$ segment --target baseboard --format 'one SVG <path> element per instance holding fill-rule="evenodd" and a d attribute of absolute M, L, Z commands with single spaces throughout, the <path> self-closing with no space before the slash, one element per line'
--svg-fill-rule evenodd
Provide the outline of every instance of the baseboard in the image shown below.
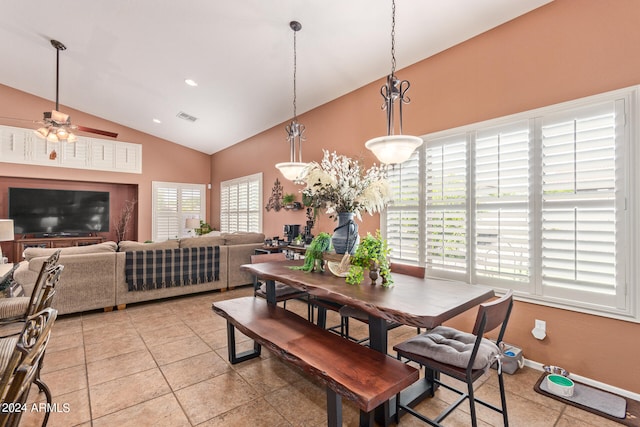
<path fill-rule="evenodd" d="M 640 394 L 636 393 L 616 387 L 585 377 L 571 373 L 570 377 L 577 381 L 600 389 L 606 391 L 631 399 L 638 401 L 640 401 Z M 525 366 L 529 367 L 536 370 L 543 371 L 543 364 L 536 362 L 531 360 L 525 359 Z"/>

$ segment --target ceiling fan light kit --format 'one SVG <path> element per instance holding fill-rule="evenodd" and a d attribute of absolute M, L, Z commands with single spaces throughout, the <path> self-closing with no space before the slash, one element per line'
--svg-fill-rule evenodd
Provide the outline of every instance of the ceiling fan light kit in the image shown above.
<path fill-rule="evenodd" d="M 94 133 L 115 138 L 117 137 L 117 133 L 84 127 L 80 126 L 72 125 L 70 116 L 59 111 L 59 55 L 60 51 L 66 50 L 66 46 L 62 43 L 56 40 L 50 40 L 51 45 L 56 49 L 56 99 L 55 110 L 49 111 L 43 113 L 43 122 L 44 126 L 34 130 L 35 135 L 52 143 L 65 142 L 73 143 L 77 141 L 77 137 L 72 130 L 77 130 Z"/>
<path fill-rule="evenodd" d="M 410 85 L 409 80 L 400 80 L 395 75 L 396 62 L 395 55 L 395 0 L 392 0 L 392 14 L 391 47 L 392 65 L 391 72 L 387 77 L 387 81 L 385 85 L 381 87 L 380 93 L 385 101 L 381 109 L 386 110 L 387 126 L 387 136 L 378 137 L 371 139 L 365 143 L 365 147 L 372 151 L 381 163 L 389 165 L 392 164 L 402 163 L 409 159 L 415 150 L 423 143 L 422 139 L 416 136 L 402 135 L 402 105 L 410 103 L 410 99 L 407 95 Z M 398 100 L 399 130 L 400 134 L 394 135 L 395 122 L 394 103 Z"/>

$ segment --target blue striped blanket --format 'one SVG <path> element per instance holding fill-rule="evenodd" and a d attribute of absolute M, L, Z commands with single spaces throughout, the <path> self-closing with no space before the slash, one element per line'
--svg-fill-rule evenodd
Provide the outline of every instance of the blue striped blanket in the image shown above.
<path fill-rule="evenodd" d="M 135 291 L 156 289 L 210 282 L 219 280 L 219 265 L 220 251 L 219 246 L 181 248 L 173 249 L 132 251 L 126 252 L 125 276 L 129 291 Z"/>

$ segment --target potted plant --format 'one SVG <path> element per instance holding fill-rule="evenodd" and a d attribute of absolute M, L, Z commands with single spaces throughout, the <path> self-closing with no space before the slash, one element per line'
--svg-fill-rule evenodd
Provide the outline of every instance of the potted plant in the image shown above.
<path fill-rule="evenodd" d="M 379 229 L 374 236 L 369 233 L 360 243 L 354 255 L 351 256 L 351 266 L 345 281 L 350 284 L 358 284 L 362 282 L 364 278 L 364 271 L 368 269 L 371 282 L 374 285 L 379 275 L 381 277 L 383 286 L 390 286 L 393 282 L 390 272 L 389 256 L 390 252 L 386 240 L 382 238 Z"/>
<path fill-rule="evenodd" d="M 207 223 L 201 220 L 200 221 L 200 227 L 195 229 L 194 228 L 195 233 L 199 236 L 206 234 L 212 231 L 213 231 L 212 227 Z"/>
<path fill-rule="evenodd" d="M 325 232 L 321 232 L 315 237 L 306 249 L 305 254 L 305 261 L 303 265 L 291 267 L 292 269 L 301 270 L 309 272 L 318 270 L 320 272 L 324 271 L 323 253 L 328 252 L 331 248 L 331 235 Z"/>

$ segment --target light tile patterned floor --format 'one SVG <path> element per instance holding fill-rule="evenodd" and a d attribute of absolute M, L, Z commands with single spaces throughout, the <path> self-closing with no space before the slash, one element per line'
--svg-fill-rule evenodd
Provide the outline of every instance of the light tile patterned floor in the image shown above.
<path fill-rule="evenodd" d="M 42 376 L 51 389 L 59 411 L 51 415 L 49 426 L 207 426 L 322 426 L 326 424 L 325 389 L 263 350 L 262 358 L 231 366 L 227 360 L 225 321 L 210 310 L 212 301 L 253 294 L 250 286 L 222 293 L 218 292 L 130 306 L 126 310 L 107 313 L 95 312 L 60 317 L 56 323 L 47 352 Z M 506 377 L 508 406 L 511 426 L 599 426 L 620 425 L 535 393 L 532 388 L 541 373 L 526 368 Z M 422 403 L 418 409 L 432 415 L 453 397 L 451 393 L 440 389 L 434 398 Z M 477 391 L 479 395 L 494 401 L 498 398 L 495 371 L 491 371 Z M 468 405 L 464 404 L 445 421 L 446 426 L 469 426 Z M 502 426 L 500 416 L 484 408 L 479 408 L 480 426 Z M 416 333 L 414 328 L 403 327 L 390 331 L 390 345 Z M 346 401 L 344 407 L 344 425 L 358 425 L 358 411 Z M 43 413 L 29 410 L 23 417 L 21 426 L 39 426 Z M 292 300 L 286 307 L 306 317 L 306 305 Z M 411 416 L 404 416 L 399 425 L 423 425 Z M 34 387 L 28 399 L 42 401 L 43 397 Z M 352 334 L 365 333 L 364 329 L 352 321 Z M 330 313 L 329 322 L 337 323 L 336 313 Z M 252 343 L 246 339 L 242 344 L 248 347 Z"/>

